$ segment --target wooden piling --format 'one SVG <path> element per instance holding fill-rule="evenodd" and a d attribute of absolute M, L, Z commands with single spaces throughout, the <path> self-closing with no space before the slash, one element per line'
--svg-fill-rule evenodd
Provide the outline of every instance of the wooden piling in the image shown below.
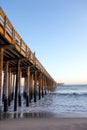
<path fill-rule="evenodd" d="M 3 65 L 3 56 L 4 52 L 3 48 L 0 48 L 0 106 L 2 106 L 2 77 Z"/>
<path fill-rule="evenodd" d="M 30 106 L 29 105 L 29 101 L 28 88 L 28 74 L 25 79 L 26 83 L 25 82 L 26 88 L 26 90 L 24 94 L 26 95 L 24 95 L 25 97 L 26 103 L 26 107 Z"/>
<path fill-rule="evenodd" d="M 4 91 L 4 112 L 7 112 L 8 110 L 8 67 L 9 63 L 8 60 L 5 64 L 4 75 L 4 83 L 5 81 L 4 86 L 5 84 Z"/>
<path fill-rule="evenodd" d="M 24 77 L 24 87 L 23 96 L 26 100 L 27 90 L 27 77 L 28 76 Z"/>
<path fill-rule="evenodd" d="M 44 76 L 42 74 L 42 99 L 44 96 Z"/>
<path fill-rule="evenodd" d="M 34 74 L 32 73 L 31 72 L 31 77 L 30 84 L 30 88 L 31 96 L 30 94 L 31 100 L 33 98 L 34 90 L 34 86 L 33 82 L 34 78 Z"/>
<path fill-rule="evenodd" d="M 37 71 L 35 71 L 34 76 L 34 102 L 36 102 L 37 98 L 36 100 L 37 92 Z"/>
<path fill-rule="evenodd" d="M 12 95 L 12 101 L 14 98 L 14 94 L 15 82 L 15 74 L 13 74 L 13 84 Z"/>
<path fill-rule="evenodd" d="M 10 107 L 10 104 L 12 100 L 12 73 L 10 68 L 9 71 L 8 76 L 9 74 L 8 79 L 8 104 Z"/>
<path fill-rule="evenodd" d="M 17 63 L 16 69 L 17 67 L 16 72 L 16 81 L 15 92 L 14 105 L 14 111 L 17 111 L 17 107 L 18 97 L 18 90 L 20 77 L 20 60 L 18 60 Z"/>
<path fill-rule="evenodd" d="M 19 105 L 20 107 L 22 105 L 21 100 L 21 84 L 22 72 L 20 68 L 19 69 L 19 90 L 18 95 L 19 101 L 18 99 Z"/>
<path fill-rule="evenodd" d="M 45 96 L 47 93 L 46 89 L 47 89 L 46 77 L 45 77 L 44 81 L 45 79 L 44 83 L 45 81 Z"/>
<path fill-rule="evenodd" d="M 39 94 L 38 92 L 39 96 L 39 101 L 41 98 L 41 73 L 39 76 L 39 89 L 38 87 L 39 91 L 38 89 Z"/>
<path fill-rule="evenodd" d="M 5 97 L 4 93 L 5 87 L 4 82 L 5 84 L 5 76 L 4 78 L 5 74 L 3 74 L 3 89 L 2 98 L 2 102 L 4 102 L 4 97 Z"/>
<path fill-rule="evenodd" d="M 27 70 L 27 91 L 26 104 L 27 108 L 29 106 L 30 94 L 29 95 L 30 91 L 30 67 L 28 67 Z"/>

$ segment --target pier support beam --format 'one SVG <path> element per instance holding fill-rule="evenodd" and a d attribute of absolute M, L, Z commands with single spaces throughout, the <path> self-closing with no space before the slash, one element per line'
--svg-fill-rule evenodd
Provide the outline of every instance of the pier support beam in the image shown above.
<path fill-rule="evenodd" d="M 11 69 L 9 69 L 9 73 L 7 74 L 9 74 L 8 79 L 8 104 L 10 107 L 10 104 L 12 100 L 12 74 Z"/>
<path fill-rule="evenodd" d="M 45 83 L 45 95 L 48 93 L 46 91 L 47 87 L 46 78 L 46 76 L 44 80 L 46 81 L 44 81 Z"/>
<path fill-rule="evenodd" d="M 12 95 L 12 101 L 14 98 L 14 94 L 15 82 L 15 74 L 13 74 L 13 84 Z"/>
<path fill-rule="evenodd" d="M 4 93 L 4 89 L 5 87 L 4 82 L 5 84 L 4 78 L 4 74 L 3 76 L 3 86 L 2 93 L 3 91 L 2 96 L 2 102 L 4 102 L 4 96 L 5 98 Z"/>
<path fill-rule="evenodd" d="M 42 72 L 40 75 L 40 85 L 41 97 L 43 94 L 43 88 L 42 77 Z"/>
<path fill-rule="evenodd" d="M 0 49 L 0 106 L 2 106 L 2 77 L 3 65 L 3 55 L 4 51 L 1 47 Z"/>
<path fill-rule="evenodd" d="M 37 71 L 35 71 L 34 80 L 34 102 L 36 102 L 37 98 L 36 100 L 37 92 Z"/>
<path fill-rule="evenodd" d="M 15 92 L 14 105 L 14 111 L 17 111 L 17 107 L 18 97 L 18 92 L 20 77 L 19 79 L 20 73 L 20 60 L 18 60 L 17 63 L 17 68 L 16 77 L 16 81 Z"/>
<path fill-rule="evenodd" d="M 30 96 L 30 67 L 28 67 L 27 70 L 27 90 L 26 103 L 27 108 L 29 106 Z"/>
<path fill-rule="evenodd" d="M 40 73 L 39 80 L 39 89 L 38 87 L 39 91 L 38 89 L 39 93 L 39 101 L 41 98 L 41 75 Z"/>
<path fill-rule="evenodd" d="M 42 74 L 42 99 L 44 96 L 44 76 Z"/>
<path fill-rule="evenodd" d="M 21 105 L 21 84 L 22 72 L 19 67 L 19 91 L 18 95 L 19 101 L 18 99 L 19 105 L 20 107 Z"/>
<path fill-rule="evenodd" d="M 34 79 L 34 75 L 35 74 L 31 73 L 31 77 L 30 84 L 30 89 L 31 95 L 30 93 L 31 100 L 33 98 L 34 90 L 34 81 L 33 83 Z"/>
<path fill-rule="evenodd" d="M 23 96 L 26 100 L 27 90 L 27 75 L 24 79 L 24 89 Z"/>
<path fill-rule="evenodd" d="M 8 64 L 9 64 L 8 60 L 5 64 L 4 77 L 4 112 L 7 112 L 8 110 Z"/>

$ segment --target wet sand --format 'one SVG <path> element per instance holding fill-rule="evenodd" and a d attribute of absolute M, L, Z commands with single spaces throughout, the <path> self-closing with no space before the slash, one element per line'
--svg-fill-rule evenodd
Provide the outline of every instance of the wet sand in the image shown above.
<path fill-rule="evenodd" d="M 87 130 L 87 118 L 78 118 L 74 117 L 76 118 L 72 117 L 74 118 L 70 117 L 31 117 L 29 118 L 23 118 L 13 119 L 9 119 L 1 120 L 0 123 L 0 130 Z"/>

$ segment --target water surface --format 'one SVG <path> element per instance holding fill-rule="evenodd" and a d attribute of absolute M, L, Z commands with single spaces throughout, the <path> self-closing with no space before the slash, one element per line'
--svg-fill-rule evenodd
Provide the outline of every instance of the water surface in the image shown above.
<path fill-rule="evenodd" d="M 36 116 L 38 117 L 43 116 L 41 117 L 48 116 L 50 112 L 50 115 L 59 116 L 63 116 L 67 114 L 68 116 L 71 115 L 73 116 L 73 114 L 78 116 L 87 117 L 87 85 L 65 85 L 63 86 L 59 86 L 52 92 L 50 92 L 40 100 L 37 100 L 36 104 L 35 102 L 34 104 L 33 99 L 29 105 L 29 107 L 26 107 L 26 105 L 25 101 L 22 96 L 22 107 L 18 107 L 18 109 L 15 113 L 13 110 L 14 106 L 13 108 L 13 103 L 12 101 L 10 108 L 9 106 L 9 111 L 6 113 L 2 113 L 2 120 L 5 116 L 7 118 L 11 117 L 9 118 L 28 117 L 32 117 L 30 116 L 36 117 Z"/>

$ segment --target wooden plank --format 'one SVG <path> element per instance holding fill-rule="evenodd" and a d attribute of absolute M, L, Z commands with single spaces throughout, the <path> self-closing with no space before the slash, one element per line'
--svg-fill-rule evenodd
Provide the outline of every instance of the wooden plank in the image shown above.
<path fill-rule="evenodd" d="M 4 34 L 4 29 L 0 24 L 0 33 L 3 34 Z"/>
<path fill-rule="evenodd" d="M 7 58 L 8 55 L 11 59 L 11 57 L 14 58 L 16 57 L 11 53 L 9 51 L 5 50 L 5 54 Z"/>
<path fill-rule="evenodd" d="M 0 45 L 0 48 L 9 49 L 15 48 L 15 45 Z"/>
<path fill-rule="evenodd" d="M 10 49 L 10 51 L 18 57 L 21 58 L 21 55 L 15 50 Z"/>
<path fill-rule="evenodd" d="M 12 42 L 12 38 L 6 31 L 5 36 L 5 37 L 11 44 Z"/>

